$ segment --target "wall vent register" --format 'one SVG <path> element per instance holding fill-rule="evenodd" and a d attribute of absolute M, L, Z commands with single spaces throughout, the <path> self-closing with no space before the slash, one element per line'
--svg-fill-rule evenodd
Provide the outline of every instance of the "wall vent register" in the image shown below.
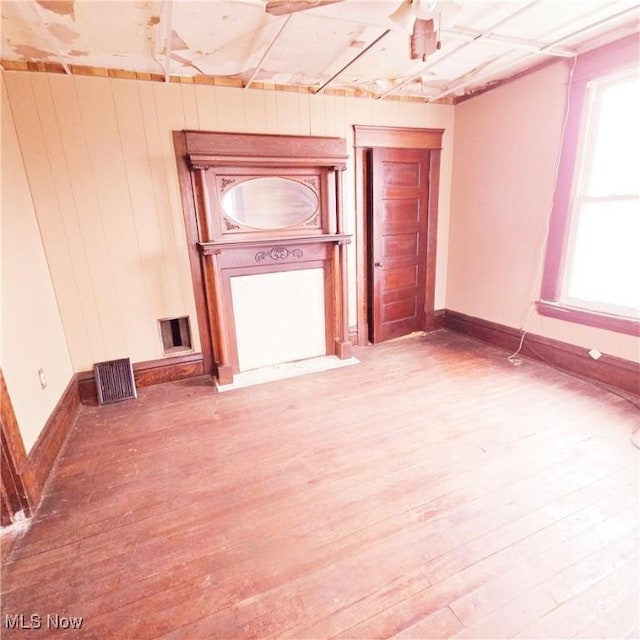
<path fill-rule="evenodd" d="M 137 398 L 137 392 L 131 362 L 129 358 L 111 360 L 94 364 L 94 371 L 96 383 L 98 400 L 100 405 L 109 404 L 129 399 Z"/>

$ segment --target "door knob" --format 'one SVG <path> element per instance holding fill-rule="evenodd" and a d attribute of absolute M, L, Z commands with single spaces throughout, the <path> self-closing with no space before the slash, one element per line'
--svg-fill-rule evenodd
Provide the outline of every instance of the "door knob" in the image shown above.
<path fill-rule="evenodd" d="M 374 261 L 374 267 L 381 267 L 383 266 L 381 262 L 380 261 L 376 261 L 375 263 Z"/>

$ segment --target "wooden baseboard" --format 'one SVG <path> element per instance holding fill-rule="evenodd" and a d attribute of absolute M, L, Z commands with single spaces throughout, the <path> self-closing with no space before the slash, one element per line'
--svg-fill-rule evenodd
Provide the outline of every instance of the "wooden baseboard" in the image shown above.
<path fill-rule="evenodd" d="M 202 354 L 198 353 L 172 357 L 136 363 L 133 364 L 134 377 L 137 387 L 145 387 L 172 381 L 199 376 L 205 374 L 203 358 Z M 83 404 L 97 404 L 97 395 L 94 372 L 86 371 L 78 374 L 78 385 L 80 400 Z"/>
<path fill-rule="evenodd" d="M 628 360 L 604 354 L 597 361 L 590 357 L 587 349 L 535 334 L 527 333 L 521 351 L 521 355 L 544 362 L 552 366 L 590 381 L 621 390 L 640 397 L 640 364 Z M 515 352 L 520 344 L 521 334 L 520 330 L 500 324 L 447 309 L 444 315 L 444 326 L 449 329 L 500 348 Z"/>
<path fill-rule="evenodd" d="M 352 345 L 357 345 L 358 343 L 358 327 L 356 326 L 350 326 L 348 330 L 348 338 Z"/>
<path fill-rule="evenodd" d="M 434 330 L 443 329 L 445 326 L 445 317 L 446 309 L 438 309 L 434 311 Z"/>
<path fill-rule="evenodd" d="M 25 477 L 33 479 L 33 493 L 35 500 L 33 507 L 36 508 L 40 501 L 47 481 L 65 441 L 76 419 L 80 405 L 76 376 L 73 376 L 67 386 L 42 430 L 38 438 L 28 454 L 26 462 L 21 472 Z"/>

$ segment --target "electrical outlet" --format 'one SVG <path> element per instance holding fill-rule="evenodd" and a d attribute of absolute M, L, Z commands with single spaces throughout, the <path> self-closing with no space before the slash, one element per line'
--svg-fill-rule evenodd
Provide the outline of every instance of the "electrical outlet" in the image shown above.
<path fill-rule="evenodd" d="M 45 369 L 41 368 L 38 370 L 38 374 L 40 382 L 41 387 L 43 390 L 47 387 L 47 383 L 45 375 L 44 370 Z"/>

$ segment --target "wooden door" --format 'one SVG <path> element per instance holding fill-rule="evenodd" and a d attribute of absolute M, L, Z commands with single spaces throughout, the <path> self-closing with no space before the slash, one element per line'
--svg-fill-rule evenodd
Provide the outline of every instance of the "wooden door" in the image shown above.
<path fill-rule="evenodd" d="M 425 329 L 425 306 L 427 250 L 427 227 L 429 192 L 429 151 L 413 149 L 389 149 L 381 148 L 372 150 L 372 173 L 369 269 L 370 292 L 369 297 L 370 319 L 370 340 L 375 343 L 406 335 L 412 332 Z"/>

